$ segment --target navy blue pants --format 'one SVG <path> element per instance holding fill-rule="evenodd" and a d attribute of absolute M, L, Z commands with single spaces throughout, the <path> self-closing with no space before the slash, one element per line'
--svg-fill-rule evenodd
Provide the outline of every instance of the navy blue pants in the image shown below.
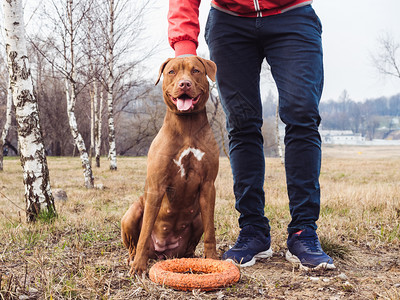
<path fill-rule="evenodd" d="M 311 6 L 307 5 L 278 15 L 256 18 L 237 17 L 211 8 L 206 27 L 205 36 L 210 52 L 210 57 L 217 65 L 217 83 L 221 101 L 226 116 L 229 139 L 229 153 L 234 182 L 234 192 L 236 199 L 236 209 L 240 212 L 239 225 L 242 228 L 247 225 L 257 226 L 268 235 L 270 230 L 269 222 L 264 213 L 265 197 L 263 188 L 265 173 L 265 163 L 263 150 L 262 123 L 262 106 L 260 94 L 260 74 L 262 62 L 266 58 L 279 91 L 279 111 L 281 119 L 285 124 L 285 164 L 290 213 L 292 218 L 288 228 L 289 234 L 306 227 L 317 229 L 316 222 L 319 216 L 320 206 L 320 190 L 319 179 L 321 160 L 321 140 L 318 130 L 320 119 L 318 108 L 323 86 L 323 58 L 321 40 L 321 23 Z"/>

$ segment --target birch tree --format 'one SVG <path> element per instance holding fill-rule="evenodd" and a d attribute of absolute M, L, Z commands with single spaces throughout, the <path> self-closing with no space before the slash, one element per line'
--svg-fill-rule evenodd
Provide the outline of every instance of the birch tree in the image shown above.
<path fill-rule="evenodd" d="M 99 27 L 97 23 L 99 13 L 99 7 L 93 7 L 87 17 L 87 28 L 86 32 L 88 44 L 87 54 L 89 63 L 88 82 L 91 82 L 90 86 L 91 104 L 91 127 L 90 131 L 91 143 L 90 155 L 95 155 L 96 167 L 100 167 L 100 155 L 102 135 L 102 121 L 103 99 L 103 93 L 99 93 L 99 84 L 101 81 L 101 75 L 102 70 L 106 69 L 102 63 L 102 56 L 98 50 L 104 48 L 105 40 L 101 38 L 102 31 L 97 28 Z"/>
<path fill-rule="evenodd" d="M 16 111 L 16 118 L 18 129 L 18 137 L 21 163 L 23 170 L 23 179 L 25 187 L 26 213 L 28 222 L 35 221 L 41 212 L 53 218 L 56 214 L 54 199 L 51 190 L 49 174 L 39 119 L 38 106 L 36 98 L 33 92 L 33 87 L 27 51 L 23 14 L 22 0 L 3 0 L 4 25 L 7 59 L 9 69 L 10 85 L 12 92 L 13 100 Z"/>
<path fill-rule="evenodd" d="M 98 84 L 97 80 L 93 83 L 95 98 L 94 108 L 95 112 L 95 120 L 94 124 L 95 124 L 94 128 L 95 134 L 94 138 L 95 142 L 95 153 L 96 167 L 100 167 L 100 162 L 102 134 L 102 120 L 103 102 L 104 104 L 103 96 L 103 92 L 99 93 L 98 88 Z"/>
<path fill-rule="evenodd" d="M 90 144 L 89 155 L 90 163 L 92 166 L 92 158 L 94 153 L 95 143 L 95 99 L 97 96 L 97 87 L 95 83 L 95 80 L 93 80 L 94 86 L 93 84 L 93 88 L 90 88 L 90 111 L 91 109 L 90 118 Z M 92 60 L 90 39 L 88 39 L 89 57 L 89 71 L 92 75 L 93 74 L 93 70 L 94 68 Z"/>
<path fill-rule="evenodd" d="M 109 150 L 108 155 L 111 170 L 117 170 L 116 149 L 115 125 L 114 116 L 114 107 L 119 99 L 128 92 L 130 88 L 138 82 L 136 78 L 132 80 L 132 72 L 141 62 L 152 55 L 157 45 L 150 49 L 140 49 L 137 42 L 141 33 L 142 23 L 142 18 L 149 6 L 150 0 L 137 1 L 121 0 L 103 0 L 101 7 L 103 8 L 103 13 L 99 14 L 98 22 L 105 38 L 106 51 L 104 57 L 104 62 L 106 69 L 106 73 L 103 79 L 103 84 L 106 89 L 108 133 L 108 142 Z M 131 59 L 134 55 L 136 59 Z M 101 17 L 106 15 L 107 18 Z"/>
<path fill-rule="evenodd" d="M 98 91 L 98 83 L 96 80 L 93 84 L 94 89 L 96 97 L 95 96 L 94 109 L 94 140 L 95 144 L 94 151 L 96 159 L 96 167 L 100 168 L 100 155 L 102 136 L 102 131 L 101 131 L 103 123 L 102 120 L 103 105 L 104 101 L 103 97 L 103 93 Z"/>
<path fill-rule="evenodd" d="M 99 84 L 98 78 L 94 77 L 90 89 L 91 104 L 90 141 L 91 139 L 90 146 L 90 160 L 92 160 L 93 153 L 95 157 L 95 163 L 96 167 L 100 167 L 100 155 L 102 135 L 102 120 L 103 100 L 102 93 L 99 94 L 98 86 Z M 91 58 L 89 61 L 91 72 L 92 74 L 96 74 Z"/>
<path fill-rule="evenodd" d="M 275 121 L 275 133 L 277 146 L 278 150 L 278 154 L 281 160 L 282 165 L 283 164 L 285 163 L 284 158 L 283 152 L 280 135 L 279 128 L 279 99 L 276 106 Z"/>
<path fill-rule="evenodd" d="M 67 34 L 66 43 L 69 44 L 64 47 L 65 67 L 66 74 L 65 79 L 65 90 L 67 102 L 67 110 L 70 128 L 76 146 L 80 154 L 84 176 L 85 188 L 94 188 L 94 180 L 87 150 L 83 139 L 78 129 L 75 114 L 76 97 L 77 95 L 75 61 L 75 53 L 76 33 L 77 27 L 81 24 L 75 24 L 73 15 L 75 8 L 73 0 L 68 0 L 66 4 L 66 36 Z"/>
<path fill-rule="evenodd" d="M 114 40 L 114 25 L 115 21 L 114 8 L 114 0 L 108 0 L 109 12 L 109 19 L 108 24 L 109 28 L 108 33 L 108 49 L 106 58 L 108 70 L 107 79 L 107 91 L 108 127 L 108 135 L 109 149 L 108 158 L 110 162 L 110 170 L 117 170 L 116 150 L 115 135 L 114 115 L 113 111 L 114 99 L 114 86 L 115 82 L 114 75 L 114 49 L 115 45 Z"/>

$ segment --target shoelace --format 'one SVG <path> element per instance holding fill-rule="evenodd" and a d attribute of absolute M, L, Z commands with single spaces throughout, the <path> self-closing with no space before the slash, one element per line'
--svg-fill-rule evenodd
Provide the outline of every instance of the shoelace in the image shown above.
<path fill-rule="evenodd" d="M 305 246 L 306 249 L 311 252 L 321 252 L 318 239 L 315 235 L 309 235 L 305 236 L 302 236 L 299 240 L 303 246 Z"/>
<path fill-rule="evenodd" d="M 248 236 L 242 236 L 240 234 L 234 246 L 236 248 L 241 248 L 245 245 L 246 245 L 249 240 L 252 237 Z"/>

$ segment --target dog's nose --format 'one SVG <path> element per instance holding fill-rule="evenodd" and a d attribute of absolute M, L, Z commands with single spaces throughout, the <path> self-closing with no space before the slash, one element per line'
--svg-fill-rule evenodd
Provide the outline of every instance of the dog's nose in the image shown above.
<path fill-rule="evenodd" d="M 190 89 L 192 85 L 191 81 L 187 80 L 182 80 L 178 82 L 179 89 L 180 88 L 184 90 Z"/>

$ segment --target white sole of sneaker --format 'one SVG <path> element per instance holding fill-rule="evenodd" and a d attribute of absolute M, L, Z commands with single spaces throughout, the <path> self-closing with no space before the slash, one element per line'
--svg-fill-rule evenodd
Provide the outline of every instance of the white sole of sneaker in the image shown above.
<path fill-rule="evenodd" d="M 263 251 L 257 254 L 249 261 L 245 263 L 238 263 L 234 261 L 231 259 L 226 259 L 226 261 L 230 261 L 231 262 L 237 266 L 242 267 L 247 267 L 251 266 L 255 264 L 257 257 L 258 259 L 263 258 L 268 258 L 272 257 L 273 253 L 272 248 L 267 249 L 269 250 Z"/>
<path fill-rule="evenodd" d="M 300 269 L 308 271 L 309 270 L 329 269 L 334 269 L 336 268 L 334 264 L 324 263 L 322 263 L 317 266 L 313 268 L 302 265 L 298 257 L 292 254 L 291 254 L 289 250 L 287 250 L 285 257 L 287 261 L 288 261 L 299 266 Z"/>

